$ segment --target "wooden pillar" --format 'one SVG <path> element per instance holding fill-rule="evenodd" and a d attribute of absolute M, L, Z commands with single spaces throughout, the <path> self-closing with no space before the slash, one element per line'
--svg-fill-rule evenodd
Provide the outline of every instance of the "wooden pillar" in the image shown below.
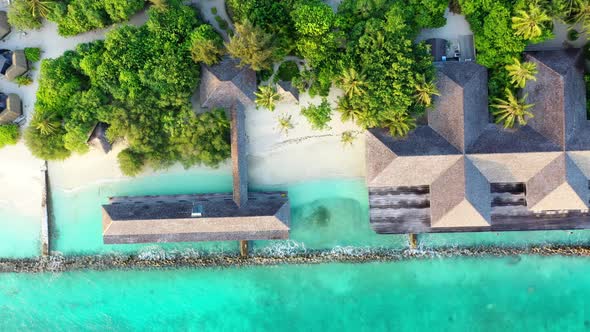
<path fill-rule="evenodd" d="M 418 245 L 418 241 L 417 234 L 411 233 L 409 235 L 408 233 L 410 248 L 413 249 L 417 249 Z"/>
<path fill-rule="evenodd" d="M 242 240 L 239 242 L 240 246 L 240 256 L 243 257 L 248 257 L 249 253 L 249 241 L 247 240 Z"/>
<path fill-rule="evenodd" d="M 46 161 L 41 171 L 42 183 L 41 220 L 41 256 L 48 256 L 50 252 L 49 241 L 49 208 L 48 203 L 49 189 L 48 176 L 47 162 Z"/>

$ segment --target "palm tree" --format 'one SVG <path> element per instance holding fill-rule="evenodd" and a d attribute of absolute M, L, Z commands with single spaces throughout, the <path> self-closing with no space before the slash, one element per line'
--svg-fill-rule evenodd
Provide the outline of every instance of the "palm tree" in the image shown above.
<path fill-rule="evenodd" d="M 341 141 L 345 146 L 348 145 L 352 145 L 356 137 L 356 133 L 355 135 L 354 131 L 343 131 L 341 135 Z"/>
<path fill-rule="evenodd" d="M 294 127 L 293 123 L 292 122 L 292 116 L 290 115 L 285 114 L 278 117 L 278 122 L 279 130 L 286 135 L 288 135 L 289 130 L 293 129 Z"/>
<path fill-rule="evenodd" d="M 163 11 L 167 9 L 168 8 L 168 4 L 167 0 L 149 0 L 153 7 L 159 11 Z"/>
<path fill-rule="evenodd" d="M 581 23 L 585 30 L 590 30 L 590 1 L 586 0 L 574 0 L 573 8 L 571 13 L 574 13 L 574 23 Z"/>
<path fill-rule="evenodd" d="M 277 91 L 275 87 L 270 85 L 265 86 L 259 86 L 259 91 L 255 93 L 256 99 L 256 103 L 257 107 L 262 107 L 266 108 L 271 111 L 274 111 L 275 107 L 275 102 L 280 101 L 280 96 Z"/>
<path fill-rule="evenodd" d="M 358 120 L 362 113 L 361 109 L 354 107 L 348 97 L 344 97 L 339 99 L 337 107 L 337 111 L 341 113 L 341 117 L 342 121 L 354 121 Z"/>
<path fill-rule="evenodd" d="M 416 92 L 414 96 L 417 102 L 427 107 L 431 106 L 432 102 L 432 95 L 441 96 L 437 88 L 435 83 L 433 81 L 427 82 L 424 74 L 417 76 L 417 82 L 415 85 Z"/>
<path fill-rule="evenodd" d="M 26 0 L 26 3 L 29 8 L 31 15 L 35 18 L 46 18 L 49 14 L 51 10 L 51 7 L 55 2 L 51 0 Z"/>
<path fill-rule="evenodd" d="M 44 112 L 35 112 L 32 119 L 31 124 L 36 129 L 43 135 L 49 136 L 56 133 L 59 128 L 61 123 L 57 117 L 57 113 L 50 111 L 46 111 Z"/>
<path fill-rule="evenodd" d="M 517 16 L 512 17 L 512 27 L 515 31 L 516 35 L 520 35 L 526 40 L 534 39 L 542 35 L 543 29 L 546 22 L 550 22 L 551 18 L 546 13 L 538 4 L 529 4 L 529 12 L 522 10 L 517 10 Z"/>
<path fill-rule="evenodd" d="M 535 76 L 538 72 L 536 64 L 532 62 L 526 62 L 522 63 L 519 59 L 513 57 L 513 63 L 505 66 L 511 79 L 511 83 L 516 87 L 520 88 L 524 88 L 528 80 L 536 80 Z"/>
<path fill-rule="evenodd" d="M 344 91 L 345 95 L 349 98 L 351 98 L 356 95 L 361 95 L 365 93 L 366 81 L 366 74 L 357 72 L 353 67 L 343 70 L 338 82 L 340 86 Z"/>
<path fill-rule="evenodd" d="M 416 123 L 415 119 L 410 116 L 405 112 L 389 112 L 383 123 L 384 123 L 385 127 L 389 128 L 391 136 L 403 137 L 407 135 L 410 131 L 416 127 Z"/>
<path fill-rule="evenodd" d="M 528 118 L 532 118 L 534 115 L 528 110 L 534 106 L 534 104 L 526 104 L 527 94 L 520 99 L 517 99 L 509 88 L 505 90 L 506 96 L 506 101 L 495 97 L 496 104 L 490 105 L 497 109 L 491 113 L 495 116 L 495 123 L 503 123 L 505 128 L 512 128 L 517 121 L 519 125 L 526 125 Z"/>

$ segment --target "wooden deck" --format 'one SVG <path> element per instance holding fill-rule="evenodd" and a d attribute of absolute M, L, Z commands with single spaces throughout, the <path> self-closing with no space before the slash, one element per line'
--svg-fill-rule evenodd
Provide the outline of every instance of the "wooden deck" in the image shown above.
<path fill-rule="evenodd" d="M 512 231 L 590 229 L 590 214 L 578 211 L 535 213 L 528 210 L 526 204 L 524 183 L 493 183 L 491 187 L 492 199 L 491 203 L 492 209 L 491 226 L 483 227 L 431 228 L 430 223 L 430 199 L 428 186 L 377 188 L 369 188 L 370 222 L 373 229 L 379 234 L 438 233 L 463 232 Z"/>

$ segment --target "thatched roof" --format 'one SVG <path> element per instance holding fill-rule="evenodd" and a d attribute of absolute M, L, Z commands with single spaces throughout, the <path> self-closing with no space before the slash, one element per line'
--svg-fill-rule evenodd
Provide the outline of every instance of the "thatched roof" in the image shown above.
<path fill-rule="evenodd" d="M 233 197 L 236 204 L 240 207 L 244 206 L 248 201 L 248 171 L 247 148 L 245 122 L 245 114 L 242 104 L 232 107 L 230 111 L 231 121 L 231 149 L 233 180 Z"/>
<path fill-rule="evenodd" d="M 0 11 L 0 39 L 2 39 L 11 32 L 11 27 L 8 21 L 7 17 L 7 13 L 4 11 Z"/>
<path fill-rule="evenodd" d="M 551 51 L 530 52 L 526 53 L 526 60 L 537 64 L 538 73 L 535 81 L 528 81 L 523 93 L 528 94 L 527 102 L 535 105 L 532 109 L 532 113 L 536 116 L 528 121 L 529 126 L 562 148 L 567 148 L 574 139 L 577 131 L 587 126 L 585 105 L 586 101 L 584 80 L 583 76 L 584 72 L 582 50 L 578 49 L 567 49 L 569 50 Z"/>
<path fill-rule="evenodd" d="M 487 92 L 487 71 L 475 63 L 438 63 L 437 83 L 441 96 L 435 97 L 433 108 L 428 114 L 428 125 L 418 127 L 405 138 L 393 138 L 385 129 L 370 129 L 367 134 L 367 182 L 371 207 L 371 221 L 379 232 L 427 232 L 507 229 L 556 229 L 560 228 L 553 211 L 567 212 L 568 218 L 573 213 L 584 213 L 588 210 L 590 167 L 590 130 L 585 111 L 585 91 L 580 51 L 568 51 L 528 53 L 528 60 L 537 63 L 539 70 L 538 80 L 527 83 L 528 100 L 535 103 L 535 116 L 527 126 L 509 130 L 490 123 Z M 541 225 L 532 225 L 537 216 L 543 220 Z M 427 192 L 417 194 L 418 188 L 428 188 Z M 512 193 L 515 188 L 523 188 L 518 195 Z M 564 227 L 571 227 L 572 221 L 564 221 Z M 492 216 L 492 206 L 496 206 L 496 217 Z"/>
<path fill-rule="evenodd" d="M 112 146 L 106 136 L 106 132 L 109 126 L 109 125 L 105 123 L 100 122 L 95 125 L 90 134 L 88 138 L 87 143 L 94 148 L 102 150 L 104 153 L 108 153 L 112 150 Z"/>
<path fill-rule="evenodd" d="M 254 105 L 255 93 L 257 87 L 256 78 L 256 73 L 248 67 L 239 67 L 240 60 L 228 57 L 224 57 L 220 63 L 212 66 L 208 66 L 202 65 L 202 73 L 200 87 L 200 99 L 202 107 L 210 108 L 221 107 L 228 109 L 238 102 L 244 105 Z"/>
<path fill-rule="evenodd" d="M 288 239 L 290 211 L 288 199 L 285 192 L 274 192 L 272 193 L 252 193 L 248 204 L 240 208 L 234 202 L 231 194 L 180 195 L 168 196 L 124 197 L 111 198 L 110 204 L 103 206 L 103 239 L 105 243 L 181 242 L 204 241 Z M 201 216 L 191 216 L 196 206 L 201 213 Z"/>
<path fill-rule="evenodd" d="M 23 114 L 21 100 L 19 96 L 15 94 L 10 94 L 6 95 L 0 94 L 0 99 L 5 105 L 4 109 L 0 110 L 0 124 L 6 124 L 10 123 L 14 121 Z"/>
<path fill-rule="evenodd" d="M 526 182 L 527 193 L 526 195 L 527 205 L 532 211 L 563 210 L 588 210 L 588 180 L 569 156 L 565 153 L 562 153 L 547 165 L 534 176 Z"/>
<path fill-rule="evenodd" d="M 487 68 L 472 62 L 465 63 L 453 62 L 438 64 L 437 85 L 441 96 L 434 97 L 434 108 L 428 112 L 428 125 L 460 151 L 464 152 L 470 145 L 474 143 L 487 125 L 489 121 L 487 85 Z"/>
<path fill-rule="evenodd" d="M 278 81 L 277 84 L 277 91 L 280 95 L 283 101 L 288 102 L 292 102 L 297 103 L 299 100 L 299 90 L 295 87 L 294 87 L 290 81 Z"/>
<path fill-rule="evenodd" d="M 505 153 L 549 152 L 554 151 L 561 151 L 561 147 L 527 125 L 513 130 L 504 129 L 501 125 L 488 124 L 484 130 L 473 144 L 468 148 L 467 153 L 472 154 Z"/>
<path fill-rule="evenodd" d="M 462 157 L 438 177 L 430 186 L 431 223 L 433 227 L 467 227 L 488 226 L 491 221 L 491 204 L 490 185 L 487 180 L 471 162 L 466 157 Z"/>
<path fill-rule="evenodd" d="M 5 77 L 12 82 L 15 78 L 24 74 L 28 71 L 28 64 L 23 50 L 14 50 L 11 55 L 12 59 L 12 65 L 6 70 Z"/>

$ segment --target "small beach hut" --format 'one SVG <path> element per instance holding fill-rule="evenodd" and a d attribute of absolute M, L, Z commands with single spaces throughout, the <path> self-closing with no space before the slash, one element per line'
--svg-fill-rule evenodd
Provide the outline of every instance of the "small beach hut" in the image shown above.
<path fill-rule="evenodd" d="M 8 80 L 13 81 L 15 78 L 24 74 L 28 71 L 28 64 L 23 50 L 17 50 L 15 51 L 5 51 L 0 59 L 1 63 L 1 68 L 2 72 Z"/>
<path fill-rule="evenodd" d="M 112 145 L 111 144 L 106 137 L 106 130 L 108 129 L 109 125 L 105 123 L 99 122 L 94 127 L 90 133 L 87 142 L 91 147 L 102 150 L 105 154 L 109 153 L 112 149 Z"/>
<path fill-rule="evenodd" d="M 0 39 L 2 39 L 7 36 L 10 32 L 11 31 L 11 27 L 9 23 L 8 24 L 7 13 L 4 11 L 0 11 Z"/>
<path fill-rule="evenodd" d="M 18 95 L 14 94 L 10 94 L 6 95 L 4 94 L 0 94 L 0 124 L 7 124 L 12 122 L 19 118 L 22 114 L 22 106 L 21 101 Z"/>

